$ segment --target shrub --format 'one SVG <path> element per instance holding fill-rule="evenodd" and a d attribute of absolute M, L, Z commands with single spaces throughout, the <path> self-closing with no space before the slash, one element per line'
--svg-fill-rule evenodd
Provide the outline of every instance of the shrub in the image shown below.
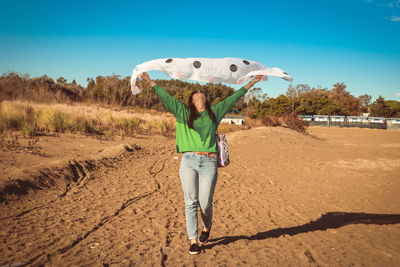
<path fill-rule="evenodd" d="M 171 121 L 167 120 L 163 120 L 159 121 L 149 122 L 147 126 L 148 132 L 155 132 L 160 134 L 164 136 L 170 137 L 173 136 L 176 128 L 175 124 Z"/>
<path fill-rule="evenodd" d="M 69 118 L 69 115 L 66 113 L 56 110 L 54 110 L 50 118 L 50 126 L 55 132 L 60 133 L 65 132 L 67 128 L 67 122 Z"/>
<path fill-rule="evenodd" d="M 31 138 L 36 135 L 38 134 L 39 130 L 36 124 L 32 122 L 29 122 L 24 125 L 22 130 L 24 134 Z"/>
<path fill-rule="evenodd" d="M 2 112 L 4 111 L 0 111 L 0 133 L 1 133 L 5 132 L 8 128 L 7 126 L 8 120 L 7 116 Z"/>
<path fill-rule="evenodd" d="M 297 114 L 293 113 L 286 113 L 282 118 L 283 122 L 285 123 L 288 128 L 301 133 L 306 133 L 307 125 L 308 124 L 304 121 L 298 118 Z"/>
<path fill-rule="evenodd" d="M 90 134 L 94 133 L 94 128 L 92 125 L 92 121 L 88 118 L 81 115 L 76 115 L 72 118 L 69 129 L 72 133 Z"/>
<path fill-rule="evenodd" d="M 264 115 L 262 119 L 261 120 L 264 125 L 270 127 L 275 127 L 280 125 L 280 124 L 277 117 L 276 116 Z"/>
<path fill-rule="evenodd" d="M 142 131 L 141 125 L 144 123 L 144 120 L 137 118 L 123 118 L 118 121 L 117 128 L 120 128 L 118 129 L 122 130 L 122 134 L 130 136 L 133 136 L 138 133 L 141 133 Z"/>
<path fill-rule="evenodd" d="M 292 130 L 305 134 L 306 132 L 307 126 L 306 122 L 298 118 L 296 113 L 287 113 L 279 117 L 266 115 L 263 117 L 261 121 L 262 121 L 263 125 L 271 127 L 282 126 L 286 127 Z"/>

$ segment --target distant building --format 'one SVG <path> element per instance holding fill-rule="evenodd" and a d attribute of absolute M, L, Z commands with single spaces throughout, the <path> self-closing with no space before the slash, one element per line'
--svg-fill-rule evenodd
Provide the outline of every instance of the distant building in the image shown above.
<path fill-rule="evenodd" d="M 233 111 L 227 114 L 226 115 L 221 121 L 221 123 L 226 123 L 238 125 L 242 125 L 244 124 L 244 120 L 245 116 L 237 109 L 234 109 Z"/>
<path fill-rule="evenodd" d="M 387 118 L 386 121 L 387 123 L 393 125 L 391 124 L 396 124 L 400 125 L 400 118 Z"/>
<path fill-rule="evenodd" d="M 299 118 L 305 121 L 312 121 L 313 120 L 313 116 L 311 115 L 298 115 Z"/>
<path fill-rule="evenodd" d="M 330 121 L 333 122 L 344 122 L 346 117 L 344 116 L 339 116 L 333 115 L 335 116 L 330 116 Z"/>
<path fill-rule="evenodd" d="M 385 122 L 385 118 L 383 117 L 368 117 L 368 121 L 371 123 L 377 123 L 384 124 Z"/>
<path fill-rule="evenodd" d="M 400 118 L 369 117 L 367 115 L 370 113 L 365 113 L 361 116 L 350 116 L 328 115 L 298 115 L 298 118 L 302 120 L 307 122 L 308 126 L 315 126 L 338 127 L 351 127 L 368 128 L 381 129 L 400 130 Z"/>
<path fill-rule="evenodd" d="M 314 115 L 314 121 L 319 122 L 328 122 L 329 120 L 329 116 L 327 115 Z"/>
<path fill-rule="evenodd" d="M 369 122 L 367 117 L 363 116 L 348 116 L 346 117 L 348 122 L 351 123 L 367 123 Z"/>

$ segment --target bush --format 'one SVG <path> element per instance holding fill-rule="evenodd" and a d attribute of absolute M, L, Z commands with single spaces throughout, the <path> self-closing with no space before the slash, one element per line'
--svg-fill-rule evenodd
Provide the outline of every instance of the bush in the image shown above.
<path fill-rule="evenodd" d="M 278 117 L 276 116 L 264 115 L 262 119 L 261 118 L 261 123 L 262 121 L 263 125 L 270 127 L 275 127 L 280 125 L 279 120 L 278 122 Z"/>
<path fill-rule="evenodd" d="M 72 118 L 69 130 L 73 133 L 91 134 L 94 133 L 94 127 L 92 126 L 92 122 L 90 119 L 80 115 L 77 115 Z"/>
<path fill-rule="evenodd" d="M 306 132 L 307 127 L 307 123 L 297 117 L 297 114 L 293 113 L 287 113 L 282 116 L 279 117 L 266 115 L 263 117 L 261 121 L 262 121 L 263 125 L 270 127 L 282 126 L 301 133 L 305 134 Z"/>
<path fill-rule="evenodd" d="M 69 115 L 63 112 L 55 110 L 56 111 L 53 111 L 51 116 L 50 117 L 50 126 L 55 132 L 60 133 L 65 132 L 67 128 L 67 120 L 69 119 Z"/>
<path fill-rule="evenodd" d="M 116 127 L 120 129 L 120 134 L 131 136 L 135 136 L 134 135 L 142 132 L 142 130 L 141 126 L 145 121 L 141 119 L 137 118 L 123 118 L 119 120 L 116 126 Z"/>
<path fill-rule="evenodd" d="M 170 137 L 173 136 L 176 128 L 175 124 L 171 121 L 167 120 L 162 120 L 160 121 L 154 121 L 147 123 L 147 129 L 149 133 L 155 132 L 164 136 Z"/>
<path fill-rule="evenodd" d="M 31 122 L 29 122 L 24 125 L 22 130 L 24 134 L 30 138 L 31 138 L 39 133 L 39 130 L 36 124 Z"/>
<path fill-rule="evenodd" d="M 7 116 L 2 112 L 4 111 L 0 111 L 0 133 L 1 133 L 5 132 L 8 128 L 7 125 L 8 121 Z"/>
<path fill-rule="evenodd" d="M 288 128 L 301 133 L 306 133 L 307 125 L 308 124 L 304 121 L 298 118 L 297 114 L 293 113 L 286 113 L 282 118 L 283 122 L 285 123 Z"/>

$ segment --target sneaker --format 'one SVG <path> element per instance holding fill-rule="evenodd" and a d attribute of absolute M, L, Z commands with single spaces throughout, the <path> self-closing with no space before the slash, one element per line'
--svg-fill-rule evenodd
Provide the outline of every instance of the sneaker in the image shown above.
<path fill-rule="evenodd" d="M 208 232 L 202 231 L 199 238 L 199 242 L 202 244 L 206 243 L 207 242 L 209 238 L 210 232 Z"/>
<path fill-rule="evenodd" d="M 196 243 L 192 244 L 191 245 L 189 251 L 190 254 L 195 255 L 200 253 L 200 248 L 198 244 Z"/>

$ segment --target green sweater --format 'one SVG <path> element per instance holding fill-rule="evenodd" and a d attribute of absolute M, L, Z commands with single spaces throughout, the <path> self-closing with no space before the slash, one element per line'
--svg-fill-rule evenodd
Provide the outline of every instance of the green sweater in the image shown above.
<path fill-rule="evenodd" d="M 217 122 L 215 125 L 209 117 L 207 110 L 199 112 L 199 117 L 193 122 L 193 129 L 189 127 L 187 123 L 191 111 L 182 103 L 167 93 L 163 88 L 156 84 L 152 89 L 159 97 L 161 101 L 167 109 L 169 111 L 175 115 L 177 121 L 176 132 L 176 140 L 177 152 L 182 153 L 188 151 L 216 152 L 216 140 L 215 133 L 220 122 L 227 112 L 229 112 L 240 98 L 248 91 L 243 87 L 230 96 L 215 105 L 211 106 L 211 109 L 215 116 Z"/>

